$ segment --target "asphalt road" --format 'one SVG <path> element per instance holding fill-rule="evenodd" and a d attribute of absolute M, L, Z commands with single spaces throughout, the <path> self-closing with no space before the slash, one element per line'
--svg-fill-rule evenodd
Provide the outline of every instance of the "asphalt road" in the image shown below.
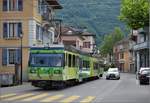
<path fill-rule="evenodd" d="M 133 74 L 121 74 L 121 79 L 119 80 L 105 80 L 105 77 L 104 77 L 100 79 L 84 83 L 76 86 L 70 87 L 60 90 L 43 90 L 39 88 L 32 87 L 29 83 L 25 83 L 25 84 L 21 86 L 9 87 L 1 88 L 0 91 L 0 103 L 41 103 L 46 102 L 51 103 L 49 102 L 56 103 L 60 102 L 67 103 L 71 102 L 73 103 L 77 103 L 82 102 L 86 103 L 90 102 L 95 103 L 150 103 L 150 85 L 139 85 L 137 80 L 135 79 L 135 75 Z"/>

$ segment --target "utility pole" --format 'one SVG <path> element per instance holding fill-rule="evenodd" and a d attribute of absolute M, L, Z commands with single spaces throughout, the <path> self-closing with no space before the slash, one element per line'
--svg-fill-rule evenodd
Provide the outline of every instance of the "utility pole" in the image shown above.
<path fill-rule="evenodd" d="M 22 84 L 22 70 L 23 72 L 22 68 L 23 70 L 22 59 L 22 52 L 23 46 L 22 45 L 23 33 L 21 31 L 20 35 L 21 43 L 20 47 L 21 51 L 20 52 L 20 58 L 21 56 L 20 61 L 20 84 Z"/>
<path fill-rule="evenodd" d="M 61 31 L 62 27 L 61 29 L 62 25 L 62 20 L 60 19 L 53 19 L 49 21 L 51 22 L 55 22 L 55 25 L 58 21 L 59 25 L 59 31 L 56 33 L 58 33 L 56 39 L 57 37 L 56 42 L 60 42 L 58 41 L 61 40 L 61 35 L 62 29 Z M 57 25 L 55 29 L 57 30 Z"/>

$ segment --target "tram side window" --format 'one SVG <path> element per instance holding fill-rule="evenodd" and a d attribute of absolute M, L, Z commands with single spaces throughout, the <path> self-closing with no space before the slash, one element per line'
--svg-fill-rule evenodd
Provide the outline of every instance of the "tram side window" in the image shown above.
<path fill-rule="evenodd" d="M 83 67 L 86 68 L 86 61 L 83 61 Z"/>
<path fill-rule="evenodd" d="M 95 70 L 98 69 L 98 64 L 96 63 L 94 63 L 94 68 Z"/>
<path fill-rule="evenodd" d="M 87 68 L 90 68 L 90 63 L 91 62 L 87 61 Z"/>
<path fill-rule="evenodd" d="M 75 55 L 71 56 L 73 57 L 72 60 L 73 58 L 72 63 L 72 67 L 75 67 L 75 58 L 76 60 Z"/>
<path fill-rule="evenodd" d="M 71 61 L 72 63 L 71 57 L 72 59 L 71 54 L 69 54 L 68 57 L 68 67 L 71 67 Z"/>
<path fill-rule="evenodd" d="M 79 59 L 79 58 L 80 57 L 76 56 L 76 60 L 75 61 L 76 67 L 79 67 L 79 62 L 80 64 Z"/>
<path fill-rule="evenodd" d="M 68 63 L 68 56 L 66 52 L 65 54 L 65 66 L 69 65 L 68 64 L 67 61 Z"/>
<path fill-rule="evenodd" d="M 89 68 L 90 66 L 90 62 L 88 61 L 83 61 L 83 68 Z"/>
<path fill-rule="evenodd" d="M 83 62 L 81 58 L 79 58 L 79 69 L 82 70 L 83 64 Z"/>

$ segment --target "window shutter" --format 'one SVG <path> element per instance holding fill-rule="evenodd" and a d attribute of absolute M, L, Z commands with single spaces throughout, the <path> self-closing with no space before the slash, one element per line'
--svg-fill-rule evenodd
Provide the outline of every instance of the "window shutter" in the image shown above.
<path fill-rule="evenodd" d="M 42 0 L 38 0 L 38 7 L 37 5 L 38 9 L 38 13 L 41 14 L 42 9 L 41 11 L 42 7 Z"/>
<path fill-rule="evenodd" d="M 9 11 L 7 10 L 8 6 L 7 8 L 7 2 L 8 4 L 7 0 L 3 0 L 3 11 Z"/>
<path fill-rule="evenodd" d="M 3 23 L 3 38 L 7 38 L 8 36 L 8 30 L 7 23 Z"/>
<path fill-rule="evenodd" d="M 39 40 L 39 27 L 40 26 L 36 25 L 36 40 Z"/>
<path fill-rule="evenodd" d="M 19 11 L 23 11 L 23 0 L 18 0 L 18 9 Z"/>
<path fill-rule="evenodd" d="M 20 35 L 22 32 L 22 23 L 18 23 L 18 35 L 16 36 L 20 37 Z"/>
<path fill-rule="evenodd" d="M 2 63 L 3 65 L 7 65 L 7 49 L 6 48 L 2 50 Z"/>
<path fill-rule="evenodd" d="M 16 63 L 20 64 L 21 62 L 21 49 L 17 49 L 16 52 Z"/>
<path fill-rule="evenodd" d="M 44 28 L 40 27 L 40 40 L 43 40 L 43 29 Z"/>

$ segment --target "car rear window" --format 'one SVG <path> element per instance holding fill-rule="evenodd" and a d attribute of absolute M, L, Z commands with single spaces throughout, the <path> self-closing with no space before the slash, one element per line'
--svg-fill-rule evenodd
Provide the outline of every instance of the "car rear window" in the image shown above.
<path fill-rule="evenodd" d="M 110 69 L 107 71 L 112 72 L 118 72 L 118 70 L 114 69 Z"/>
<path fill-rule="evenodd" d="M 144 69 L 146 70 L 141 70 L 143 71 L 150 72 L 150 69 Z"/>

